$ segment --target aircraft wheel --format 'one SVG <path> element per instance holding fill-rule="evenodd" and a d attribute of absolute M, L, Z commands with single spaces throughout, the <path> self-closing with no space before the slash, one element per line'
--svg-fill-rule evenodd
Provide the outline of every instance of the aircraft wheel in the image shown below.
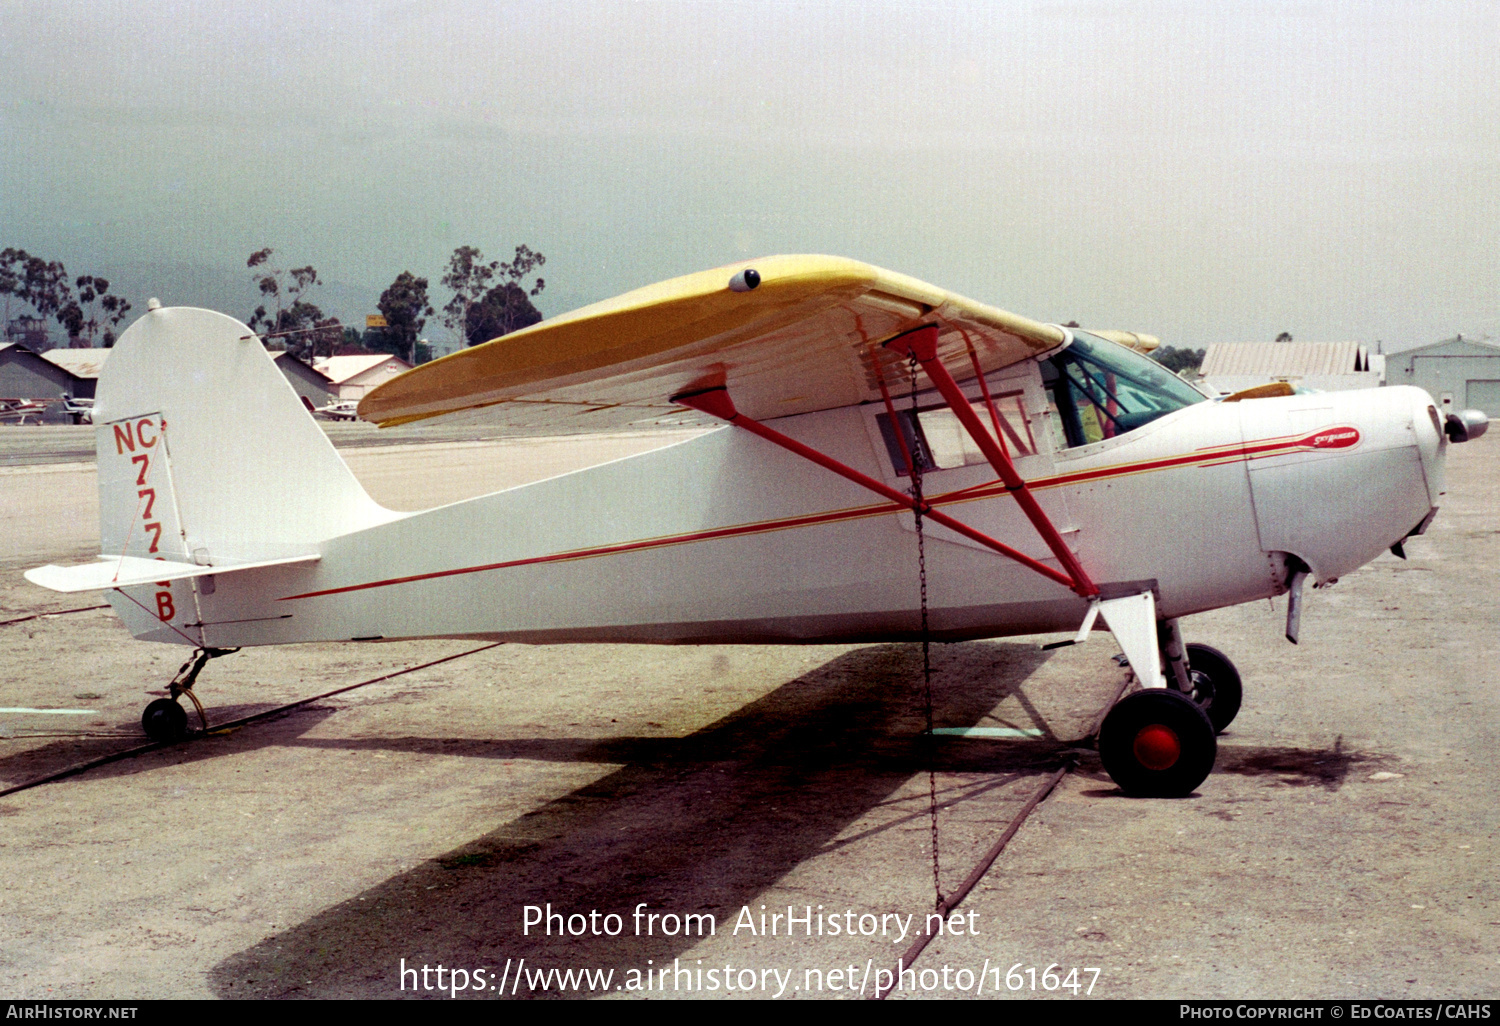
<path fill-rule="evenodd" d="M 1240 676 L 1234 664 L 1220 651 L 1208 645 L 1190 643 L 1185 646 L 1193 689 L 1191 696 L 1196 704 L 1208 715 L 1216 734 L 1223 732 L 1236 717 L 1242 703 L 1242 686 Z"/>
<path fill-rule="evenodd" d="M 1213 726 L 1206 713 L 1188 696 L 1166 688 L 1153 688 L 1128 695 L 1111 709 L 1101 726 L 1097 747 L 1105 769 L 1126 794 L 1142 797 L 1185 797 L 1203 782 L 1214 765 L 1217 748 Z"/>
<path fill-rule="evenodd" d="M 145 709 L 142 716 L 142 727 L 147 736 L 153 741 L 159 743 L 170 743 L 182 740 L 187 734 L 187 717 L 185 712 L 177 702 L 171 699 L 163 698 L 152 701 Z"/>

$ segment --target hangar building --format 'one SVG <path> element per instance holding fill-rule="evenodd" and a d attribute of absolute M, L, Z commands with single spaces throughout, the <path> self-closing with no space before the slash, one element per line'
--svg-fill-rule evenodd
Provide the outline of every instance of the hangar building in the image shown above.
<path fill-rule="evenodd" d="M 1386 358 L 1390 384 L 1410 384 L 1423 388 L 1444 407 L 1459 409 L 1469 408 L 1481 410 L 1492 418 L 1500 417 L 1500 345 L 1457 337 L 1390 355 Z"/>
<path fill-rule="evenodd" d="M 1385 356 L 1370 353 L 1366 345 L 1354 341 L 1342 342 L 1273 342 L 1219 343 L 1208 345 L 1199 373 L 1207 383 L 1224 394 L 1278 381 L 1322 391 L 1330 391 L 1379 387 L 1387 383 Z"/>
<path fill-rule="evenodd" d="M 64 409 L 63 400 L 84 394 L 81 380 L 66 369 L 50 362 L 24 345 L 16 343 L 0 344 L 0 399 L 47 402 L 46 412 L 40 417 L 42 423 L 68 423 L 70 418 Z"/>
<path fill-rule="evenodd" d="M 69 349 L 52 349 L 42 354 L 42 358 L 68 372 L 76 379 L 74 396 L 80 398 L 94 398 L 98 376 L 111 350 L 104 348 L 87 348 Z"/>
<path fill-rule="evenodd" d="M 285 351 L 271 351 L 271 355 L 298 395 L 316 406 L 323 406 L 336 396 L 336 386 L 326 375 L 301 359 Z"/>
<path fill-rule="evenodd" d="M 331 380 L 331 390 L 336 390 L 339 399 L 359 401 L 369 391 L 400 373 L 410 369 L 412 365 L 397 356 L 385 354 L 363 354 L 322 358 L 313 363 L 316 369 Z"/>

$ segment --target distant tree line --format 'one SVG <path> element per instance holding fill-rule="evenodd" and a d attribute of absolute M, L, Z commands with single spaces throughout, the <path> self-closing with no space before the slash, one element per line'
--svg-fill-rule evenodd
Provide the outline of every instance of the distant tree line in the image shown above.
<path fill-rule="evenodd" d="M 514 259 L 508 263 L 496 261 L 485 263 L 483 255 L 476 247 L 462 246 L 455 250 L 441 282 L 454 296 L 444 307 L 444 323 L 468 345 L 476 345 L 538 322 L 543 318 L 530 300 L 545 289 L 545 280 L 537 275 L 530 289 L 526 289 L 525 280 L 545 264 L 545 256 L 523 245 L 516 247 Z"/>
<path fill-rule="evenodd" d="M 386 324 L 362 332 L 328 316 L 308 298 L 309 290 L 322 283 L 312 265 L 282 271 L 273 260 L 274 250 L 269 247 L 252 253 L 246 263 L 263 302 L 255 308 L 248 322 L 268 346 L 282 347 L 306 360 L 339 354 L 388 352 L 417 365 L 431 359 L 430 347 L 420 340 L 427 321 L 435 312 L 428 293 L 429 280 L 404 269 L 381 294 L 376 306 Z M 443 307 L 443 322 L 467 345 L 475 345 L 541 321 L 542 316 L 530 300 L 544 290 L 546 281 L 535 273 L 545 262 L 545 256 L 525 245 L 517 246 L 512 262 L 486 261 L 478 247 L 464 245 L 456 248 L 440 281 L 453 296 Z"/>
<path fill-rule="evenodd" d="M 1159 364 L 1175 373 L 1196 372 L 1201 366 L 1206 354 L 1206 349 L 1197 349 L 1181 348 L 1164 345 L 1158 347 L 1148 355 Z"/>
<path fill-rule="evenodd" d="M 109 293 L 110 283 L 100 276 L 83 275 L 71 280 L 62 261 L 48 261 L 17 248 L 7 248 L 0 252 L 0 295 L 3 299 L 4 330 L 8 341 L 12 331 L 14 313 L 17 321 L 23 319 L 25 307 L 33 312 L 32 320 L 45 338 L 45 322 L 55 319 L 69 340 L 79 339 L 92 348 L 99 340 L 107 348 L 115 342 L 114 329 L 132 308 L 123 297 Z M 50 344 L 42 344 L 41 349 L 50 348 Z"/>
<path fill-rule="evenodd" d="M 376 305 L 387 326 L 360 331 L 326 315 L 309 295 L 322 281 L 313 265 L 285 268 L 276 259 L 275 249 L 267 247 L 251 253 L 246 262 L 259 300 L 246 322 L 269 347 L 284 348 L 306 360 L 348 352 L 389 352 L 419 364 L 432 356 L 419 337 L 435 310 L 428 295 L 429 280 L 405 270 L 383 291 Z M 50 261 L 18 248 L 0 250 L 0 304 L 6 341 L 19 331 L 38 349 L 52 348 L 45 325 L 54 320 L 74 344 L 111 347 L 116 339 L 116 329 L 133 307 L 124 297 L 111 293 L 108 279 L 90 274 L 71 278 L 62 261 Z M 469 346 L 541 321 L 542 315 L 531 302 L 546 286 L 536 271 L 545 264 L 545 255 L 521 244 L 511 262 L 487 261 L 476 246 L 457 247 L 440 282 L 453 296 L 443 308 L 444 322 Z"/>
<path fill-rule="evenodd" d="M 264 301 L 254 309 L 246 323 L 260 335 L 265 344 L 285 349 L 305 359 L 333 355 L 345 341 L 345 328 L 336 317 L 325 317 L 322 310 L 307 299 L 307 292 L 322 283 L 315 268 L 310 265 L 282 270 L 274 260 L 274 249 L 267 247 L 251 254 L 245 264 L 251 271 L 251 280 Z"/>

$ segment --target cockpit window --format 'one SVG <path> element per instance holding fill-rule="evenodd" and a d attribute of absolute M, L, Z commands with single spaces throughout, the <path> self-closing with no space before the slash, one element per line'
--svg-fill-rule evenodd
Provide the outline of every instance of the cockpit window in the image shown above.
<path fill-rule="evenodd" d="M 1129 349 L 1073 328 L 1074 342 L 1067 348 L 1040 365 L 1054 418 L 1066 438 L 1056 439 L 1060 447 L 1075 447 L 1122 435 L 1176 410 L 1206 400 L 1205 396 L 1150 359 Z"/>
<path fill-rule="evenodd" d="M 888 414 L 878 414 L 877 421 L 893 465 L 899 476 L 907 476 L 907 458 L 912 459 L 922 473 L 989 462 L 953 411 L 944 403 L 918 407 L 914 416 L 911 410 L 898 410 L 897 415 L 902 437 L 899 441 Z M 1004 392 L 991 397 L 993 403 L 970 402 L 971 409 L 992 437 L 999 437 L 1006 453 L 1013 458 L 1035 455 L 1037 451 L 1029 420 L 1024 411 L 1021 392 Z"/>

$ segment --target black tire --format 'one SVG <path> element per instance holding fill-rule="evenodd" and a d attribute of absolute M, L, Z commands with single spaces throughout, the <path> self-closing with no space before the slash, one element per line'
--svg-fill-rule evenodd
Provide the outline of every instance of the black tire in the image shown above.
<path fill-rule="evenodd" d="M 141 723 L 144 731 L 153 742 L 162 743 L 171 743 L 182 740 L 187 734 L 187 714 L 175 700 L 163 698 L 150 702 L 143 712 Z"/>
<path fill-rule="evenodd" d="M 1106 771 L 1127 794 L 1140 797 L 1186 797 L 1205 780 L 1215 763 L 1217 747 L 1214 729 L 1207 715 L 1190 697 L 1166 688 L 1154 688 L 1130 694 L 1112 708 L 1102 724 L 1099 736 L 1099 753 Z"/>
<path fill-rule="evenodd" d="M 1190 643 L 1185 646 L 1188 660 L 1190 678 L 1193 683 L 1192 699 L 1208 716 L 1217 734 L 1223 732 L 1236 717 L 1242 702 L 1242 687 L 1240 675 L 1232 662 L 1220 651 L 1208 645 Z"/>

